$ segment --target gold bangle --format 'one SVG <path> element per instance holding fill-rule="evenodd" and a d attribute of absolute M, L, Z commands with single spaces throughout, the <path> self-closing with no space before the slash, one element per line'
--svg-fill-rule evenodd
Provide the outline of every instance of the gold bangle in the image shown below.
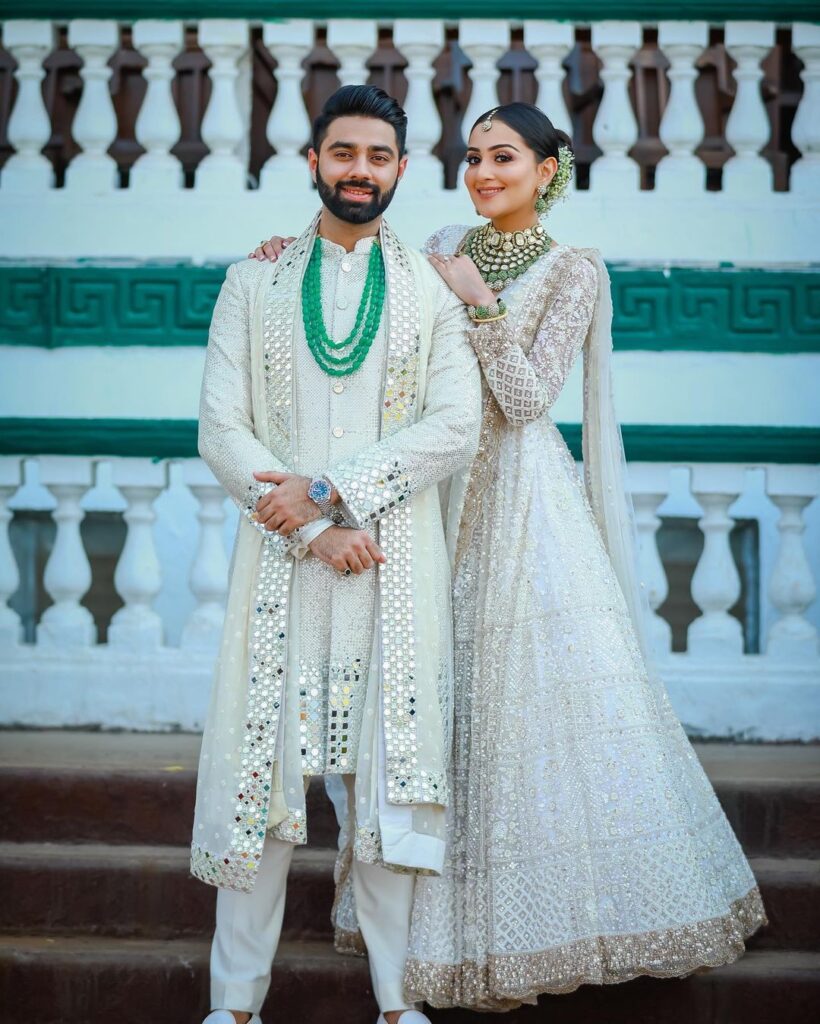
<path fill-rule="evenodd" d="M 484 324 L 491 323 L 506 319 L 507 315 L 506 309 L 504 312 L 497 316 L 489 318 L 481 318 L 471 317 L 470 319 L 477 324 Z"/>

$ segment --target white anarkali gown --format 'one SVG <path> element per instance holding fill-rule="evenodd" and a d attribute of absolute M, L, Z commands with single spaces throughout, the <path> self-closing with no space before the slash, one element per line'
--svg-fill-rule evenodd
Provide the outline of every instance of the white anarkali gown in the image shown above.
<path fill-rule="evenodd" d="M 573 458 L 549 412 L 587 338 L 604 267 L 597 254 L 561 246 L 554 248 L 502 293 L 510 311 L 507 320 L 478 327 L 473 337 L 487 386 L 481 447 L 468 482 L 460 525 L 454 584 L 456 676 L 452 803 L 449 813 L 447 859 L 442 877 L 418 876 L 405 995 L 436 1005 L 505 1010 L 545 992 L 568 992 L 585 983 L 616 983 L 639 975 L 676 976 L 734 960 L 743 952 L 745 938 L 766 921 L 753 873 L 662 687 L 648 675 L 630 614 Z M 437 233 L 427 245 L 433 251 L 453 253 L 467 229 L 455 226 Z"/>

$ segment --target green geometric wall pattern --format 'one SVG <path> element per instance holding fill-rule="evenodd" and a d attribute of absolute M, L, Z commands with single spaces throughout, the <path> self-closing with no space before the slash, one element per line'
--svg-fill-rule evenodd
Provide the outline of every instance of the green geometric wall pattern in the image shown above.
<path fill-rule="evenodd" d="M 634 19 L 651 23 L 661 19 L 706 19 L 710 21 L 772 19 L 779 22 L 818 20 L 816 2 L 810 0 L 688 0 L 675 4 L 658 0 L 511 0 L 500 13 L 497 0 L 353 0 L 342 6 L 335 0 L 132 0 L 126 5 L 112 4 L 111 0 L 0 0 L 0 18 L 118 18 L 124 22 L 140 18 L 246 18 L 269 21 L 278 18 L 460 18 L 533 18 L 571 20 L 585 23 L 605 19 Z"/>
<path fill-rule="evenodd" d="M 0 455 L 68 455 L 149 457 L 155 459 L 197 457 L 197 422 L 193 420 L 16 418 L 0 418 Z M 820 462 L 820 428 L 726 425 L 658 425 L 624 424 L 622 429 L 627 458 L 632 461 L 694 462 L 720 462 L 810 464 Z M 581 459 L 581 425 L 576 423 L 559 423 L 558 427 L 575 458 Z"/>
<path fill-rule="evenodd" d="M 0 263 L 0 344 L 53 348 L 69 346 L 205 346 L 212 309 L 224 276 L 225 265 L 194 266 L 189 263 L 107 264 L 86 262 L 62 265 Z M 820 352 L 820 266 L 782 269 L 767 268 L 658 266 L 610 264 L 614 312 L 613 335 L 616 350 L 796 353 Z"/>

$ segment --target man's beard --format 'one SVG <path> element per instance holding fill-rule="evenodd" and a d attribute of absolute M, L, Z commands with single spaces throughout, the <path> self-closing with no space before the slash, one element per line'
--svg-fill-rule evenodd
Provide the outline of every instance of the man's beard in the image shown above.
<path fill-rule="evenodd" d="M 386 192 L 380 191 L 377 185 L 367 182 L 358 182 L 351 179 L 338 182 L 335 186 L 330 186 L 322 177 L 317 166 L 316 179 L 318 192 L 324 206 L 335 216 L 345 222 L 352 224 L 364 224 L 374 220 L 386 210 L 392 199 L 398 184 L 398 178 L 390 190 Z M 371 199 L 365 202 L 352 202 L 340 195 L 343 187 L 368 190 L 373 193 Z"/>

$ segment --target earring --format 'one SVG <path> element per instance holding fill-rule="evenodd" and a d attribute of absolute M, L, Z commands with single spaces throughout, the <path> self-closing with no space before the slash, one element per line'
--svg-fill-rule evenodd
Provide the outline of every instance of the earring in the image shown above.
<path fill-rule="evenodd" d="M 548 204 L 545 198 L 548 188 L 546 184 L 543 183 L 538 186 L 537 191 L 538 198 L 536 199 L 534 209 L 540 215 L 546 212 Z"/>

